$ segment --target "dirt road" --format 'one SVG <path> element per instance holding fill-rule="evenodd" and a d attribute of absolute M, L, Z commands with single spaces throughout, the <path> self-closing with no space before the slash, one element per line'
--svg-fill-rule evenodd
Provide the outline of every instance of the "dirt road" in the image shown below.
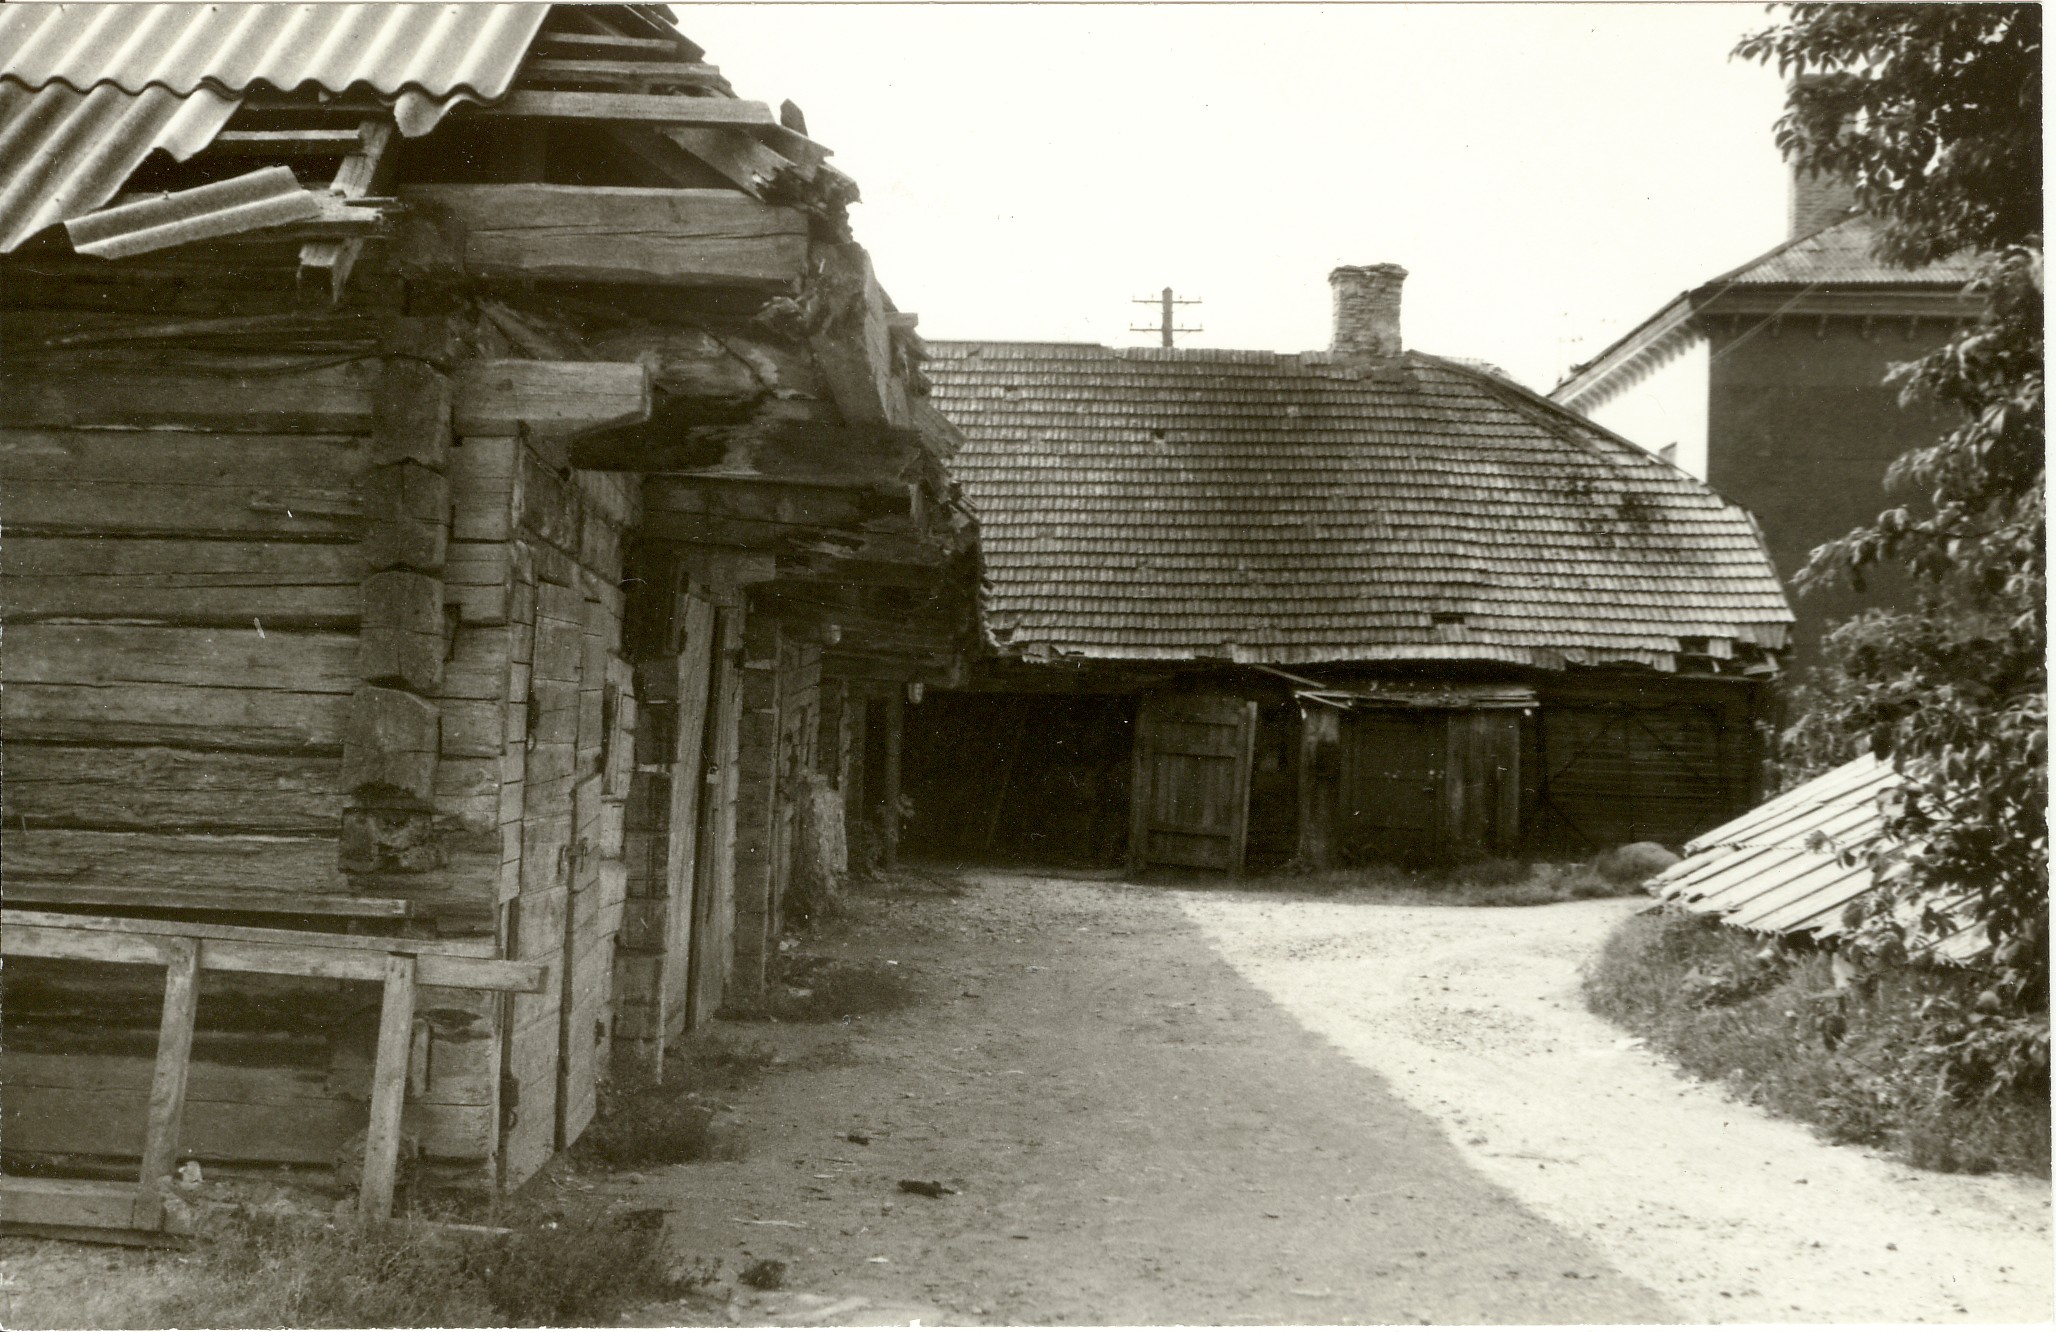
<path fill-rule="evenodd" d="M 913 893 L 868 900 L 863 927 L 829 936 L 829 951 L 897 961 L 929 997 L 914 1009 L 836 1028 L 724 1023 L 731 1038 L 772 1040 L 788 1061 L 732 1098 L 750 1141 L 746 1160 L 671 1167 L 633 1187 L 638 1203 L 673 1208 L 672 1230 L 683 1254 L 721 1259 L 730 1275 L 757 1259 L 785 1261 L 787 1290 L 749 1297 L 734 1312 L 745 1321 L 848 1323 L 1580 1323 L 1676 1321 L 1679 1311 L 1618 1269 L 1594 1244 L 1543 1218 L 1461 1156 L 1437 1122 L 1401 1101 L 1377 1075 L 1307 1029 L 1227 964 L 1170 892 L 1073 881 L 981 874 L 965 897 Z M 934 1180 L 961 1192 L 933 1199 L 897 1191 L 900 1179 Z"/>
<path fill-rule="evenodd" d="M 1186 892 L 1176 901 L 1235 970 L 1353 1061 L 1378 1070 L 1408 1103 L 1443 1123 L 1466 1162 L 1511 1190 L 1531 1210 L 1590 1240 L 1622 1271 L 1645 1282 L 1691 1322 L 2049 1321 L 2052 1311 L 2049 1183 L 1913 1171 L 1871 1151 L 1835 1146 L 1684 1077 L 1584 1009 L 1577 993 L 1577 967 L 1636 900 L 1510 909 L 1397 907 L 1230 892 Z"/>

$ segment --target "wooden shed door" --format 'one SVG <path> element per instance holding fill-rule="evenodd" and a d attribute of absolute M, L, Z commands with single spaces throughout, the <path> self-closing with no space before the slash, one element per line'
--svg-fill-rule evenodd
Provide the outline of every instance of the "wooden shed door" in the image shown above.
<path fill-rule="evenodd" d="M 1139 706 L 1135 731 L 1135 778 L 1133 783 L 1129 861 L 1133 872 L 1153 863 L 1241 871 L 1247 836 L 1249 787 L 1257 720 L 1256 702 L 1225 695 L 1147 696 Z"/>
<path fill-rule="evenodd" d="M 1447 753 L 1447 713 L 1368 709 L 1350 713 L 1344 722 L 1341 785 L 1342 852 L 1352 861 L 1405 862 L 1431 857 L 1441 849 Z"/>

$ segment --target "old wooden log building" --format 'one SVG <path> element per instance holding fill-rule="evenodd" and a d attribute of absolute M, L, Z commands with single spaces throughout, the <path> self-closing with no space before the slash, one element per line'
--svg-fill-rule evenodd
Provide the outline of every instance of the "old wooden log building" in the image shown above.
<path fill-rule="evenodd" d="M 14 1172 L 0 1220 L 163 1225 L 154 1178 L 183 1158 L 360 1167 L 375 1210 L 399 1160 L 511 1186 L 581 1134 L 609 1063 L 653 1074 L 682 1030 L 760 994 L 803 856 L 802 819 L 835 807 L 892 849 L 902 706 L 910 686 L 958 680 L 969 625 L 969 517 L 944 467 L 959 437 L 928 401 L 914 319 L 887 300 L 846 220 L 855 192 L 793 108 L 742 100 L 659 5 L 73 5 L 0 8 L 0 485 L 4 485 L 5 895 L 4 1151 Z M 136 1198 L 55 1192 L 20 1173 L 114 1162 Z"/>
<path fill-rule="evenodd" d="M 942 850 L 1209 867 L 1456 858 L 1527 851 L 1577 855 L 1644 838 L 1678 844 L 1752 804 L 1760 761 L 1756 726 L 1793 617 L 1752 517 L 1687 474 L 1489 370 L 1405 349 L 1400 324 L 1401 268 L 1383 265 L 1335 270 L 1333 348 L 1308 354 L 1007 343 L 938 343 L 930 366 L 938 402 L 968 437 L 956 464 L 981 521 L 983 657 L 963 689 L 930 694 L 908 736 L 913 835 Z"/>

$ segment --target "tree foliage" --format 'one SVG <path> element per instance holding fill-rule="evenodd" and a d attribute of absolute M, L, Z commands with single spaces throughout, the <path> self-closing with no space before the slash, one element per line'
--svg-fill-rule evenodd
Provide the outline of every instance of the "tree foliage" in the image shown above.
<path fill-rule="evenodd" d="M 1879 258 L 1910 267 L 1964 252 L 1978 256 L 1983 313 L 1928 356 L 1892 370 L 1904 402 L 1942 405 L 1953 423 L 1938 440 L 1898 458 L 1885 479 L 1894 502 L 1871 522 L 1814 552 L 1799 587 L 1841 577 L 1861 586 L 1865 569 L 1893 564 L 1913 576 L 1912 606 L 1864 614 L 1838 627 L 1824 643 L 1830 665 L 1812 681 L 1788 740 L 1825 760 L 1867 743 L 1896 759 L 1904 785 L 1888 815 L 1868 924 L 1873 938 L 1942 929 L 1935 907 L 1957 901 L 1990 936 L 2000 977 L 1979 1012 L 1937 1016 L 1938 1052 L 1965 1074 L 2007 1082 L 2047 1070 L 2048 941 L 2045 465 L 2040 10 L 2032 5 L 1796 4 L 1777 25 L 1743 39 L 1737 55 L 1773 64 L 1793 80 L 1777 141 L 1795 166 L 1851 178 L 1862 210 L 1877 220 Z"/>
<path fill-rule="evenodd" d="M 1880 257 L 1913 267 L 1964 249 L 1994 252 L 2041 234 L 2041 10 L 2034 4 L 1815 4 L 1789 5 L 1783 23 L 1744 38 L 1736 54 L 1775 66 L 1791 83 L 1787 111 L 1777 124 L 1777 144 L 1795 164 L 1853 182 L 1864 213 L 1885 223 Z"/>

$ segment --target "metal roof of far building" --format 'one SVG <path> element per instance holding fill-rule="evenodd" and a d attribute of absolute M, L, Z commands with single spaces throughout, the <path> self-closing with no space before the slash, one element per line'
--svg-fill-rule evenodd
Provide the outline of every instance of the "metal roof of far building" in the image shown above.
<path fill-rule="evenodd" d="M 1946 293 L 1959 291 L 1976 274 L 1976 255 L 1963 252 L 1914 269 L 1889 265 L 1874 254 L 1878 223 L 1860 213 L 1804 236 L 1788 240 L 1741 265 L 1675 297 L 1590 359 L 1570 368 L 1550 393 L 1566 403 L 1582 402 L 1583 396 L 1644 356 L 1648 349 L 1717 304 L 1728 293 L 1783 296 L 1786 292 L 1830 298 L 1883 298 L 1895 293 Z"/>
<path fill-rule="evenodd" d="M 1913 269 L 1887 264 L 1873 253 L 1878 236 L 1878 224 L 1868 216 L 1857 215 L 1812 234 L 1789 241 L 1706 284 L 1700 291 L 1713 291 L 1732 286 L 1816 286 L 1959 287 L 1973 277 L 1978 263 L 1971 253 L 1958 254 Z"/>
<path fill-rule="evenodd" d="M 1360 661 L 1477 660 L 1556 668 L 1572 663 L 1629 663 L 1674 669 L 1681 654 L 1782 647 L 1792 615 L 1750 516 L 1677 469 L 1533 394 L 1489 374 L 1420 353 L 1366 367 L 1323 354 L 1110 348 L 1091 345 L 933 342 L 926 367 L 938 405 L 968 439 L 954 465 L 981 520 L 987 632 L 1007 651 L 1110 658 L 1214 659 L 1281 664 Z"/>

